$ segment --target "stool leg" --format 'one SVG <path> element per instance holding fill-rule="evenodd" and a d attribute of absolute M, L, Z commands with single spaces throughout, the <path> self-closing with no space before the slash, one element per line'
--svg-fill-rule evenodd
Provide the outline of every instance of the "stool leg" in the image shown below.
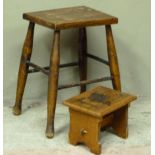
<path fill-rule="evenodd" d="M 52 138 L 54 135 L 54 120 L 56 104 L 57 95 L 58 83 L 59 70 L 60 56 L 60 31 L 56 30 L 55 30 L 54 34 L 53 45 L 52 51 L 50 59 L 50 70 L 49 74 L 48 91 L 48 97 L 47 114 L 47 120 L 46 135 L 48 138 Z"/>
<path fill-rule="evenodd" d="M 125 106 L 118 110 L 114 113 L 114 117 L 112 126 L 118 136 L 123 138 L 127 138 L 128 136 L 128 106 L 129 105 Z"/>
<path fill-rule="evenodd" d="M 118 63 L 117 56 L 116 52 L 115 45 L 113 37 L 111 25 L 106 25 L 106 32 L 107 46 L 108 56 L 110 67 L 111 76 L 113 77 L 112 81 L 113 87 L 114 89 L 119 90 L 121 91 L 121 87 L 120 76 Z"/>
<path fill-rule="evenodd" d="M 88 79 L 87 78 L 87 39 L 86 28 L 84 27 L 85 28 L 80 28 L 79 31 L 79 67 L 80 77 L 80 81 Z M 81 93 L 86 91 L 86 83 L 85 85 L 81 85 L 80 92 Z"/>
<path fill-rule="evenodd" d="M 30 60 L 32 51 L 33 42 L 34 28 L 35 24 L 31 22 L 30 21 L 27 33 L 23 47 L 22 54 L 20 62 L 20 65 L 18 75 L 17 87 L 16 94 L 16 99 L 15 104 L 13 108 L 13 112 L 16 116 L 17 115 L 21 114 L 22 104 L 22 99 L 23 95 L 28 73 L 27 72 L 29 67 L 25 62 L 28 60 Z"/>
<path fill-rule="evenodd" d="M 90 149 L 91 152 L 96 154 L 100 154 L 101 152 L 101 144 L 99 142 L 100 135 L 101 123 L 98 123 L 98 128 L 96 130 L 98 131 L 94 132 L 93 136 L 96 137 L 92 140 L 94 141 L 89 141 L 87 144 Z"/>

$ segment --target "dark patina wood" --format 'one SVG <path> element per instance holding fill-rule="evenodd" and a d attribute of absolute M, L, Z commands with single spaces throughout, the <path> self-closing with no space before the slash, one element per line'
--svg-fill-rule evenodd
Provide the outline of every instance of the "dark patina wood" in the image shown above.
<path fill-rule="evenodd" d="M 97 154 L 101 153 L 101 144 L 99 143 L 100 133 L 101 128 L 109 126 L 110 127 L 112 126 L 114 130 L 117 135 L 123 138 L 127 138 L 128 134 L 128 118 L 127 120 L 128 115 L 126 106 L 131 102 L 135 100 L 136 100 L 136 96 L 131 95 L 126 93 L 122 93 L 122 92 L 110 89 L 105 87 L 100 86 L 93 89 L 87 91 L 79 95 L 66 100 L 64 102 L 65 105 L 69 106 L 70 116 L 69 140 L 71 144 L 75 145 L 79 143 L 83 143 L 87 145 L 93 153 Z"/>
<path fill-rule="evenodd" d="M 40 72 L 41 71 L 47 75 L 49 74 L 47 74 L 50 68 L 49 66 L 43 67 L 41 67 L 35 64 L 28 61 L 27 64 L 31 64 L 31 67 L 33 67 L 33 69 L 29 69 L 28 72 L 29 73 L 33 73 Z M 78 66 L 79 63 L 77 62 L 74 62 L 70 63 L 60 64 L 59 67 L 62 68 L 69 67 Z"/>
<path fill-rule="evenodd" d="M 112 32 L 111 25 L 106 25 L 106 32 L 107 46 L 108 56 L 110 68 L 111 75 L 113 78 L 112 82 L 113 86 L 114 89 L 119 90 L 121 91 L 121 87 L 120 76 L 118 62 L 117 56 L 116 52 L 115 45 Z"/>
<path fill-rule="evenodd" d="M 100 25 L 114 24 L 118 23 L 118 19 L 115 17 L 104 13 L 93 9 L 85 6 L 77 6 L 79 7 L 74 7 L 57 9 L 42 11 L 33 12 L 29 13 L 25 13 L 23 14 L 23 18 L 41 25 L 44 26 L 54 29 L 63 29 L 77 27 L 82 27 Z"/>
<path fill-rule="evenodd" d="M 108 61 L 98 57 L 89 53 L 87 53 L 87 57 L 88 57 L 92 59 L 102 63 L 109 66 L 109 62 Z"/>
<path fill-rule="evenodd" d="M 112 77 L 104 77 L 100 78 L 91 80 L 87 80 L 81 81 L 77 83 L 68 84 L 64 85 L 61 85 L 57 88 L 59 89 L 72 88 L 70 87 L 82 86 L 83 85 L 95 83 L 105 81 L 112 80 Z"/>
<path fill-rule="evenodd" d="M 54 33 L 53 46 L 50 59 L 50 69 L 48 83 L 48 98 L 47 103 L 48 101 L 47 110 L 47 120 L 46 135 L 48 138 L 52 138 L 54 135 L 54 120 L 56 104 L 57 95 L 58 83 L 59 70 L 60 58 L 60 31 L 57 31 L 57 29 Z"/>
<path fill-rule="evenodd" d="M 27 60 L 30 60 L 32 51 L 33 43 L 34 28 L 35 24 L 31 22 L 29 24 L 27 33 L 23 47 L 20 63 L 20 65 L 18 75 L 17 87 L 16 94 L 16 99 L 15 104 L 13 108 L 13 112 L 16 116 L 17 115 L 21 114 L 22 104 L 22 99 L 23 95 L 28 73 L 27 72 L 29 67 L 26 63 Z"/>
<path fill-rule="evenodd" d="M 79 31 L 79 69 L 80 77 L 80 81 L 86 80 L 87 78 L 87 37 L 86 28 L 80 28 Z M 81 93 L 85 91 L 86 91 L 86 85 L 84 84 L 85 85 L 81 85 L 81 89 L 80 91 Z"/>
<path fill-rule="evenodd" d="M 114 113 L 113 122 L 112 126 L 115 132 L 119 137 L 126 138 L 128 137 L 128 106 L 131 104 L 129 104 L 125 106 L 115 112 Z M 117 123 L 118 122 L 120 123 Z"/>
<path fill-rule="evenodd" d="M 40 71 L 47 75 L 49 75 L 49 72 L 45 69 L 47 68 L 43 68 L 29 61 L 26 61 L 26 63 L 27 65 L 32 67 L 36 69 L 36 71 Z M 29 71 L 28 72 L 29 74 Z"/>

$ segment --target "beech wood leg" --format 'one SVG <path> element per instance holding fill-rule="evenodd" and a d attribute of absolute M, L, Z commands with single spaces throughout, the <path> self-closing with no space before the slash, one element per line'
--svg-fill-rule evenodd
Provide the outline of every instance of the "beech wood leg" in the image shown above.
<path fill-rule="evenodd" d="M 118 62 L 117 56 L 116 52 L 115 45 L 113 37 L 111 25 L 106 25 L 105 28 L 106 28 L 106 32 L 107 46 L 108 56 L 110 68 L 111 76 L 113 77 L 112 81 L 113 87 L 114 89 L 119 90 L 121 91 L 121 87 L 120 76 Z"/>
<path fill-rule="evenodd" d="M 35 24 L 31 22 L 29 24 L 27 33 L 23 47 L 20 63 L 18 75 L 17 87 L 16 94 L 16 99 L 15 104 L 13 108 L 13 112 L 15 115 L 19 115 L 21 114 L 22 106 L 22 98 L 24 93 L 25 83 L 26 85 L 27 76 L 28 72 L 27 72 L 29 67 L 26 63 L 27 60 L 30 60 L 32 51 L 33 43 L 34 28 Z"/>
<path fill-rule="evenodd" d="M 57 95 L 58 81 L 59 72 L 60 56 L 60 31 L 56 30 L 55 31 L 54 33 L 53 46 L 50 59 L 50 70 L 49 74 L 48 91 L 48 97 L 47 114 L 47 120 L 46 135 L 48 138 L 52 138 L 54 135 L 54 120 L 56 104 Z"/>
<path fill-rule="evenodd" d="M 88 79 L 87 78 L 87 39 L 86 28 L 84 27 L 85 28 L 80 28 L 79 31 L 79 67 L 80 81 Z M 80 88 L 80 93 L 85 92 L 86 90 L 86 83 L 85 85 L 81 85 Z"/>

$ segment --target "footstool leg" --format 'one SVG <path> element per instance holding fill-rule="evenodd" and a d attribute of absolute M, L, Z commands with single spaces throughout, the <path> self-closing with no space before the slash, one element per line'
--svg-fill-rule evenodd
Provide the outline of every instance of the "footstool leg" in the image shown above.
<path fill-rule="evenodd" d="M 50 70 L 49 74 L 48 91 L 48 97 L 47 114 L 47 120 L 46 135 L 48 138 L 52 138 L 54 135 L 54 120 L 56 104 L 57 95 L 58 83 L 59 70 L 60 58 L 60 31 L 56 30 L 55 31 L 54 33 L 53 46 L 50 59 Z"/>
<path fill-rule="evenodd" d="M 29 67 L 26 63 L 27 60 L 30 60 L 32 51 L 33 43 L 34 28 L 35 24 L 31 22 L 30 21 L 27 33 L 23 47 L 20 63 L 20 65 L 18 75 L 17 87 L 16 94 L 16 99 L 15 104 L 13 108 L 13 112 L 15 115 L 19 115 L 21 114 L 22 104 L 22 99 L 23 95 L 28 73 L 27 72 Z"/>
<path fill-rule="evenodd" d="M 110 68 L 111 76 L 113 77 L 112 81 L 113 87 L 114 89 L 119 90 L 121 91 L 121 87 L 120 76 L 118 62 L 117 56 L 116 52 L 115 45 L 113 37 L 111 25 L 106 25 L 106 32 L 107 46 L 108 56 Z"/>
<path fill-rule="evenodd" d="M 79 65 L 80 77 L 80 81 L 88 79 L 87 78 L 87 39 L 86 28 L 84 27 L 85 28 L 80 28 L 79 31 Z M 82 85 L 80 90 L 80 94 L 81 93 L 86 91 L 86 85 Z"/>
<path fill-rule="evenodd" d="M 95 144 L 97 145 L 88 146 L 92 148 L 90 150 L 92 153 L 99 154 L 101 153 L 101 144 Z"/>
<path fill-rule="evenodd" d="M 128 106 L 129 105 L 125 106 L 118 110 L 114 113 L 114 117 L 112 126 L 117 135 L 122 138 L 127 138 L 128 136 Z"/>

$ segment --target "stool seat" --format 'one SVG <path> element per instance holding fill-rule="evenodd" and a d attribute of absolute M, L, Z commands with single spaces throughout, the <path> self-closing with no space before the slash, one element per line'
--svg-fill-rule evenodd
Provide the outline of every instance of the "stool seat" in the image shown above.
<path fill-rule="evenodd" d="M 87 91 L 77 96 L 76 96 L 64 101 L 64 104 L 75 110 L 85 113 L 89 114 L 96 117 L 102 117 L 124 106 L 129 104 L 132 101 L 136 99 L 136 97 L 131 95 L 114 90 L 101 86 L 99 86 L 95 88 Z"/>
<path fill-rule="evenodd" d="M 73 7 L 57 9 L 40 11 L 28 13 L 24 13 L 23 16 L 23 18 L 36 23 L 50 28 L 57 29 L 62 29 L 74 27 L 84 27 L 88 26 L 99 25 L 114 24 L 118 23 L 118 19 L 117 18 L 99 11 L 93 9 L 88 7 L 83 6 L 79 6 L 77 7 Z"/>

